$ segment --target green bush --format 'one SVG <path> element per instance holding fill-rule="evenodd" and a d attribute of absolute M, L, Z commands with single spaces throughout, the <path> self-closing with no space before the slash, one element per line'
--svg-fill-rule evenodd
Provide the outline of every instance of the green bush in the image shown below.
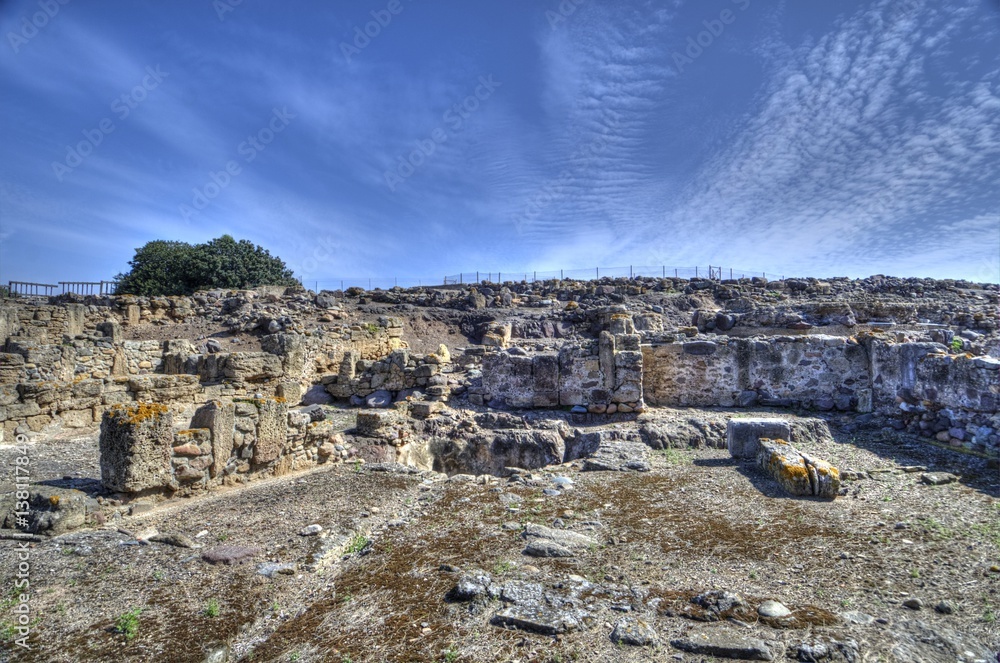
<path fill-rule="evenodd" d="M 273 256 L 265 249 L 246 240 L 235 240 L 231 235 L 224 235 L 207 243 L 194 245 L 176 241 L 154 240 L 137 249 L 134 257 L 130 262 L 131 271 L 118 275 L 118 293 L 148 296 L 185 295 L 207 288 L 241 289 L 264 285 L 298 285 L 292 274 L 280 258 Z"/>

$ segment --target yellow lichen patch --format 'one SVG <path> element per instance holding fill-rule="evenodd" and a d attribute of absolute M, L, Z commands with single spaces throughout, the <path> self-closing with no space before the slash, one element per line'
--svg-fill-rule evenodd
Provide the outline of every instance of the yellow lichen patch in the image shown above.
<path fill-rule="evenodd" d="M 119 404 L 112 406 L 111 410 L 114 415 L 120 419 L 124 418 L 129 424 L 137 424 L 148 419 L 160 416 L 168 412 L 167 406 L 161 404 L 151 403 L 140 403 L 136 404 L 128 405 Z"/>
<path fill-rule="evenodd" d="M 50 504 L 55 507 L 59 505 L 60 501 L 60 497 L 57 495 L 51 495 L 49 498 Z"/>

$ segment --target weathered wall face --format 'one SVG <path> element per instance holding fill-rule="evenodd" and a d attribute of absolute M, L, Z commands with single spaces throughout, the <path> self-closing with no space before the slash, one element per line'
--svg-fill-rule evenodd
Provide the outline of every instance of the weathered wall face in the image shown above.
<path fill-rule="evenodd" d="M 893 417 L 898 427 L 970 449 L 995 453 L 1000 449 L 998 404 L 1000 400 L 1000 359 L 947 354 L 944 347 L 935 343 L 891 343 L 874 337 L 858 341 L 842 337 L 806 336 L 680 342 L 643 346 L 643 392 L 647 403 L 659 406 L 735 406 L 768 405 L 824 410 L 875 412 Z"/>
<path fill-rule="evenodd" d="M 758 339 L 726 339 L 644 346 L 644 395 L 649 404 L 665 406 L 747 406 L 757 404 L 803 405 L 823 410 L 855 408 L 858 402 L 858 390 L 867 387 L 869 378 L 865 348 L 843 337 L 821 336 L 800 336 L 796 337 L 776 337 L 765 341 Z"/>
<path fill-rule="evenodd" d="M 614 329 L 620 333 L 602 332 L 598 341 L 574 346 L 564 346 L 558 353 L 517 354 L 503 351 L 486 354 L 483 360 L 481 393 L 471 394 L 490 404 L 521 408 L 548 408 L 560 406 L 582 406 L 594 413 L 637 412 L 643 409 L 642 384 L 643 365 L 639 336 L 635 334 L 630 321 L 624 321 Z"/>
<path fill-rule="evenodd" d="M 361 352 L 352 350 L 345 352 L 336 375 L 323 376 L 321 381 L 328 393 L 335 398 L 350 399 L 357 404 L 368 399 L 370 404 L 379 407 L 388 407 L 393 400 L 418 391 L 431 400 L 439 401 L 447 399 L 451 392 L 446 375 L 452 371 L 450 352 L 442 344 L 436 353 L 424 354 L 411 353 L 406 349 L 395 349 L 382 359 L 374 361 L 364 359 Z"/>
<path fill-rule="evenodd" d="M 260 398 L 232 402 L 212 401 L 198 410 L 192 420 L 192 428 L 173 430 L 173 417 L 167 408 L 155 404 L 119 406 L 109 409 L 103 416 L 100 439 L 102 484 L 110 490 L 132 496 L 153 494 L 182 495 L 224 484 L 242 483 L 259 477 L 279 475 L 327 462 L 339 462 L 352 456 L 352 447 L 324 421 L 314 421 L 307 411 L 290 411 L 282 398 Z"/>
<path fill-rule="evenodd" d="M 137 402 L 180 404 L 202 403 L 217 396 L 240 397 L 248 394 L 283 395 L 297 400 L 305 388 L 340 364 L 348 351 L 365 360 L 376 360 L 403 346 L 401 320 L 382 317 L 377 324 L 352 326 L 328 333 L 303 334 L 280 332 L 263 337 L 261 352 L 201 352 L 190 340 L 151 341 L 123 340 L 122 325 L 113 319 L 114 307 L 68 305 L 3 306 L 4 327 L 14 336 L 8 336 L 0 354 L 0 441 L 21 425 L 35 432 L 55 422 L 73 428 L 95 425 L 108 406 Z M 190 314 L 190 298 L 155 298 L 144 301 L 145 310 L 130 298 L 115 300 L 129 325 L 127 313 L 134 312 L 135 324 L 147 318 L 180 321 Z"/>

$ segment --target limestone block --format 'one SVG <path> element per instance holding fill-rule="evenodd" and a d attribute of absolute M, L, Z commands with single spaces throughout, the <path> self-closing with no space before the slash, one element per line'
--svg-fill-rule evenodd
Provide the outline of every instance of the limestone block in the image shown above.
<path fill-rule="evenodd" d="M 102 483 L 106 489 L 116 492 L 137 493 L 152 490 L 172 489 L 177 486 L 172 476 L 170 459 L 173 445 L 172 416 L 167 407 L 159 404 L 139 404 L 128 406 L 117 405 L 111 407 L 103 416 L 99 442 Z"/>
<path fill-rule="evenodd" d="M 559 385 L 559 361 L 557 355 L 537 355 L 532 358 L 532 372 L 534 379 L 534 388 L 535 392 L 557 392 Z"/>
<path fill-rule="evenodd" d="M 234 445 L 235 421 L 235 406 L 232 402 L 210 401 L 196 411 L 191 421 L 191 428 L 207 428 L 210 432 L 213 461 L 210 470 L 210 475 L 214 478 L 222 473 L 232 453 Z"/>
<path fill-rule="evenodd" d="M 801 453 L 784 440 L 773 440 L 764 438 L 758 442 L 757 464 L 772 476 L 788 494 L 799 496 L 812 496 L 832 499 L 836 497 L 840 488 L 840 480 L 839 471 L 828 463 Z"/>
<path fill-rule="evenodd" d="M 778 439 L 787 440 L 791 439 L 791 430 L 788 422 L 782 419 L 772 418 L 747 418 L 743 419 L 731 419 L 727 424 L 727 446 L 732 458 L 756 458 L 758 449 L 758 443 L 761 438 Z"/>
<path fill-rule="evenodd" d="M 411 410 L 411 416 L 418 418 L 426 418 L 441 410 L 443 406 L 441 402 L 435 401 L 416 401 L 410 404 Z"/>
<path fill-rule="evenodd" d="M 305 391 L 299 382 L 283 382 L 276 386 L 276 396 L 280 397 L 285 399 L 289 406 L 295 406 L 301 403 Z"/>
<path fill-rule="evenodd" d="M 228 355 L 223 373 L 226 378 L 247 381 L 254 381 L 265 380 L 280 377 L 283 373 L 282 362 L 279 356 L 265 352 L 239 352 Z"/>
<path fill-rule="evenodd" d="M 254 449 L 252 461 L 257 465 L 271 462 L 277 459 L 283 450 L 286 442 L 287 420 L 287 405 L 283 400 L 273 399 L 260 399 L 254 401 L 258 412 L 256 432 L 257 441 Z"/>
<path fill-rule="evenodd" d="M 614 388 L 615 370 L 615 339 L 613 335 L 608 332 L 601 332 L 599 339 L 599 365 L 601 373 L 603 377 L 603 386 L 610 390 Z"/>
<path fill-rule="evenodd" d="M 95 500 L 88 497 L 86 493 L 78 490 L 45 486 L 33 486 L 29 495 L 28 523 L 25 531 L 36 534 L 59 535 L 83 526 L 86 522 L 90 513 L 98 510 Z"/>

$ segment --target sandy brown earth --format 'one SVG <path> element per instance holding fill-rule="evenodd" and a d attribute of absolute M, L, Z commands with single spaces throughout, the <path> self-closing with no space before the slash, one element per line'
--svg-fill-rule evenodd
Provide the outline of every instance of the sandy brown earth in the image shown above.
<path fill-rule="evenodd" d="M 905 661 L 909 651 L 941 653 L 928 661 L 977 660 L 948 649 L 948 642 L 1000 648 L 1000 556 L 1000 476 L 981 459 L 879 433 L 811 442 L 805 450 L 864 477 L 846 482 L 847 494 L 832 501 L 790 498 L 755 467 L 734 462 L 722 448 L 653 451 L 650 473 L 582 472 L 580 461 L 510 478 L 376 472 L 350 464 L 164 503 L 141 515 L 113 515 L 128 509 L 107 504 L 108 524 L 37 542 L 30 548 L 32 651 L 21 650 L 7 638 L 0 656 L 12 661 L 222 661 L 222 651 L 240 661 L 427 661 L 714 660 L 709 656 L 682 652 L 669 643 L 705 631 L 716 637 L 724 630 L 763 641 L 779 660 L 796 660 L 799 644 L 856 643 L 857 661 Z M 490 624 L 508 602 L 487 596 L 470 602 L 445 600 L 464 573 L 479 569 L 508 592 L 536 586 L 585 613 L 576 630 L 549 636 Z M 98 477 L 95 436 L 36 443 L 30 450 L 36 479 L 95 490 Z M 524 556 L 524 527 L 533 523 L 584 534 L 595 542 L 569 559 Z M 714 589 L 741 595 L 746 605 L 711 623 L 691 599 Z M 614 645 L 609 636 L 623 618 L 639 619 L 655 633 L 655 646 Z M 0 541 L 5 627 L 9 626 L 16 542 Z M 201 555 L 222 545 L 257 549 L 243 564 L 211 565 Z M 765 599 L 778 600 L 794 612 L 783 624 L 758 618 L 755 608 Z M 135 541 L 152 530 L 187 536 L 196 548 Z M 959 474 L 960 482 L 933 487 L 920 481 L 924 469 Z M 114 631 L 122 616 L 136 609 L 134 638 Z M 14 448 L 0 450 L 4 482 L 11 483 Z M 906 649 L 929 633 L 942 642 L 936 649 Z M 260 563 L 288 564 L 283 574 L 260 575 Z M 862 626 L 844 619 L 853 610 L 878 620 Z M 323 526 L 320 535 L 302 536 L 300 531 L 313 523 Z M 573 482 L 557 492 L 557 475 Z M 917 598 L 920 610 L 903 606 Z"/>

